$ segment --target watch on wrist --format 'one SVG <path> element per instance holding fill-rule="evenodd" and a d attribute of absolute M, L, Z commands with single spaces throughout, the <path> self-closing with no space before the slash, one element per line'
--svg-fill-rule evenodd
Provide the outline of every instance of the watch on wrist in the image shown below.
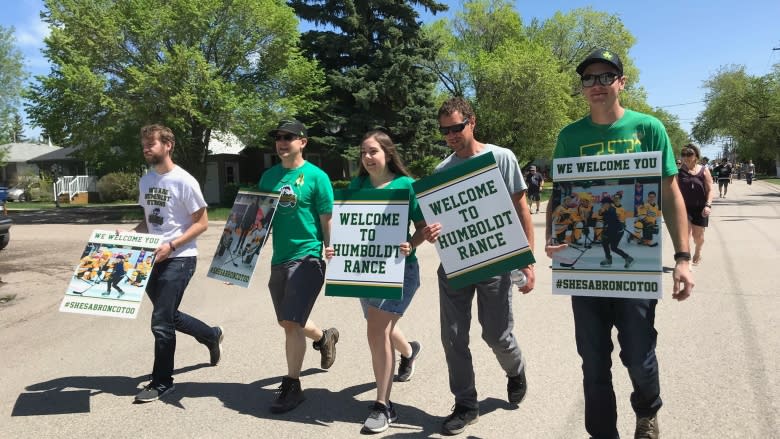
<path fill-rule="evenodd" d="M 691 259 L 691 254 L 688 252 L 678 252 L 674 254 L 674 259 L 676 262 L 683 261 L 690 261 Z"/>

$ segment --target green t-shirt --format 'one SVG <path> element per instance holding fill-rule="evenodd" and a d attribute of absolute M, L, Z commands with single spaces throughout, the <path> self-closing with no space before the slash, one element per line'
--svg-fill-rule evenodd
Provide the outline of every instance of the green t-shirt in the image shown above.
<path fill-rule="evenodd" d="M 413 224 L 424 220 L 424 218 L 416 198 L 414 190 L 412 186 L 414 179 L 410 177 L 401 175 L 396 175 L 394 179 L 381 189 L 409 189 L 409 224 Z M 351 181 L 348 189 L 375 189 L 370 180 L 370 176 L 358 176 Z M 416 249 L 413 249 L 409 256 L 405 257 L 407 263 L 416 261 Z M 411 234 L 407 231 L 407 242 L 411 242 Z"/>
<path fill-rule="evenodd" d="M 273 248 L 272 265 L 302 258 L 309 255 L 322 258 L 323 234 L 319 216 L 332 213 L 333 203 L 333 189 L 329 178 L 326 173 L 308 161 L 296 169 L 288 169 L 278 164 L 264 172 L 257 186 L 262 191 L 278 193 L 280 194 L 273 220 Z"/>
<path fill-rule="evenodd" d="M 623 117 L 610 125 L 601 125 L 593 123 L 589 115 L 565 127 L 559 134 L 553 158 L 562 158 L 612 154 L 657 151 L 662 151 L 662 175 L 666 177 L 676 175 L 678 171 L 674 154 L 669 137 L 662 123 L 656 118 L 650 115 L 626 109 Z"/>

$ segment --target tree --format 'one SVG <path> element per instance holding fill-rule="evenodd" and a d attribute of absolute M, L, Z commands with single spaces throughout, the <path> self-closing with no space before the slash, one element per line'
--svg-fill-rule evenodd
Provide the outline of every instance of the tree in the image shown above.
<path fill-rule="evenodd" d="M 9 134 L 13 117 L 19 104 L 24 82 L 27 76 L 23 66 L 24 59 L 22 54 L 15 45 L 14 29 L 0 26 L 0 85 L 0 131 L 0 144 L 7 143 L 12 140 Z"/>
<path fill-rule="evenodd" d="M 284 115 L 306 115 L 317 104 L 310 98 L 323 90 L 323 76 L 314 62 L 304 59 L 297 48 L 297 22 L 291 8 L 271 0 L 46 0 L 42 16 L 52 29 L 44 52 L 54 66 L 47 77 L 39 77 L 29 94 L 28 114 L 33 121 L 47 131 L 57 144 L 81 146 L 84 159 L 101 172 L 137 168 L 142 161 L 138 131 L 140 126 L 152 122 L 164 123 L 172 128 L 177 136 L 174 159 L 201 181 L 205 181 L 206 147 L 214 130 L 236 133 L 248 144 L 254 144 Z"/>
<path fill-rule="evenodd" d="M 433 93 L 436 77 L 422 65 L 425 60 L 433 58 L 435 47 L 433 41 L 422 32 L 418 13 L 413 6 L 418 6 L 435 13 L 447 8 L 432 0 L 414 0 L 406 2 L 391 0 L 291 0 L 290 4 L 302 19 L 313 23 L 318 27 L 302 34 L 301 46 L 308 57 L 319 62 L 326 71 L 328 90 L 318 111 L 309 118 L 309 125 L 313 127 L 312 141 L 348 160 L 357 157 L 355 148 L 366 131 L 380 126 L 386 128 L 408 162 L 419 160 L 436 151 Z"/>
<path fill-rule="evenodd" d="M 780 158 L 780 81 L 780 64 L 776 64 L 770 74 L 762 76 L 752 76 L 747 73 L 744 66 L 733 65 L 724 67 L 705 82 L 707 105 L 694 124 L 693 135 L 699 142 L 708 143 L 718 140 L 726 141 L 735 147 L 735 151 L 742 160 L 752 159 L 763 163 L 764 167 L 769 167 L 769 163 Z"/>
<path fill-rule="evenodd" d="M 28 140 L 24 135 L 24 125 L 22 117 L 17 113 L 19 112 L 14 112 L 11 120 L 10 127 L 8 135 L 10 138 L 11 142 L 18 143 L 25 142 Z"/>

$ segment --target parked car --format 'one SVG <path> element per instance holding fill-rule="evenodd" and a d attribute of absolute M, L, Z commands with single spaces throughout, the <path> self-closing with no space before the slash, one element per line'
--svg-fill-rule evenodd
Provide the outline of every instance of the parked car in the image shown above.
<path fill-rule="evenodd" d="M 31 183 L 23 184 L 18 184 L 12 188 L 8 189 L 7 197 L 8 201 L 15 201 L 24 202 L 32 200 L 34 197 L 40 193 L 40 183 L 36 182 Z"/>
<path fill-rule="evenodd" d="M 0 216 L 0 250 L 4 249 L 9 243 L 10 239 L 10 229 L 12 222 L 11 218 Z"/>

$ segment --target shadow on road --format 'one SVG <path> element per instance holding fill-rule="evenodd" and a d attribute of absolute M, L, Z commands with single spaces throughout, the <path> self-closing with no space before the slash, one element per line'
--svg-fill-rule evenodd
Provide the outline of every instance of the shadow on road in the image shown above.
<path fill-rule="evenodd" d="M 137 222 L 144 216 L 141 207 L 137 206 L 104 206 L 72 207 L 56 209 L 24 210 L 10 210 L 8 215 L 16 225 L 43 224 L 107 224 L 127 222 Z"/>

